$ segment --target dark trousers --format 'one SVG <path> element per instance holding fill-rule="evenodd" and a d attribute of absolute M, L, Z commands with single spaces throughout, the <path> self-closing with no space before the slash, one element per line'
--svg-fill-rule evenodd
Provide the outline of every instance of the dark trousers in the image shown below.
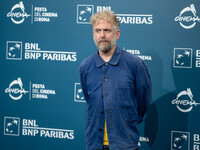
<path fill-rule="evenodd" d="M 103 145 L 103 149 L 101 150 L 109 150 L 109 146 L 107 145 Z M 135 150 L 139 150 L 137 149 L 139 148 L 135 149 Z"/>

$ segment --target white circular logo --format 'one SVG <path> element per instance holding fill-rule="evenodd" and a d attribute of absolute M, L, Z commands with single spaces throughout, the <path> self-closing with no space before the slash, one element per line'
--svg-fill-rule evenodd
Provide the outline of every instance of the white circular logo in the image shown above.
<path fill-rule="evenodd" d="M 187 7 L 185 8 L 180 12 L 179 17 L 178 15 L 175 19 L 175 21 L 178 21 L 181 26 L 186 29 L 190 29 L 194 27 L 195 26 L 197 21 L 200 22 L 200 20 L 198 16 L 196 14 L 196 10 L 193 3 L 192 5 L 191 3 L 190 7 Z"/>
<path fill-rule="evenodd" d="M 20 1 L 19 4 L 15 4 L 12 8 L 11 10 L 7 15 L 7 17 L 11 17 L 11 20 L 16 24 L 20 24 L 24 22 L 25 18 L 27 18 L 32 15 L 30 15 L 25 12 L 25 8 L 22 1 Z"/>
<path fill-rule="evenodd" d="M 200 104 L 200 103 L 196 103 L 194 99 L 193 101 L 193 95 L 190 88 L 187 88 L 187 91 L 183 91 L 178 94 L 176 98 L 177 99 L 172 100 L 172 104 L 175 104 L 179 111 L 180 110 L 182 112 L 190 112 L 193 108 L 193 106 L 196 106 Z M 189 99 L 185 99 L 185 97 L 189 97 Z"/>
<path fill-rule="evenodd" d="M 11 82 L 9 86 L 5 91 L 5 93 L 9 93 L 9 96 L 14 100 L 18 100 L 22 98 L 23 94 L 25 94 L 29 92 L 24 90 L 26 89 L 23 88 L 23 84 L 20 77 L 19 79 L 18 77 L 18 80 L 15 80 Z"/>

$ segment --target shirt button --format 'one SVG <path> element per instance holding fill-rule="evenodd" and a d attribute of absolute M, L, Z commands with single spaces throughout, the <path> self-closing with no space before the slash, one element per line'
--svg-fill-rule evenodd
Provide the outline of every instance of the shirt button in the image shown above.
<path fill-rule="evenodd" d="M 102 112 L 101 110 L 101 114 L 104 114 L 103 110 Z"/>
<path fill-rule="evenodd" d="M 105 66 L 108 66 L 108 63 L 106 61 Z"/>
<path fill-rule="evenodd" d="M 106 83 L 108 80 L 108 78 L 105 78 Z"/>
<path fill-rule="evenodd" d="M 99 131 L 102 131 L 104 129 L 100 128 L 99 127 Z"/>
<path fill-rule="evenodd" d="M 102 98 L 104 98 L 104 95 L 102 95 Z"/>

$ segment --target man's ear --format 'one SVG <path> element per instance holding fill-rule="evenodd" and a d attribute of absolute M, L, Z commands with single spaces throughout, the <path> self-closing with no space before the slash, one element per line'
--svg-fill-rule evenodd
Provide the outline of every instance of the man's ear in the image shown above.
<path fill-rule="evenodd" d="M 120 30 L 117 30 L 116 35 L 116 40 L 118 40 L 120 36 Z"/>

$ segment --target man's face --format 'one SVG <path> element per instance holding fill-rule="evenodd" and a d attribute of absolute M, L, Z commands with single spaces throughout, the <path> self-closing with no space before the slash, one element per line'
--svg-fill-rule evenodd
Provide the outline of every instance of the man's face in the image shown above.
<path fill-rule="evenodd" d="M 105 53 L 109 52 L 116 44 L 116 40 L 119 38 L 120 32 L 119 30 L 117 31 L 116 32 L 113 26 L 113 23 L 105 21 L 106 20 L 100 20 L 99 22 L 94 25 L 93 30 L 93 35 L 94 41 L 96 45 L 99 50 Z"/>

